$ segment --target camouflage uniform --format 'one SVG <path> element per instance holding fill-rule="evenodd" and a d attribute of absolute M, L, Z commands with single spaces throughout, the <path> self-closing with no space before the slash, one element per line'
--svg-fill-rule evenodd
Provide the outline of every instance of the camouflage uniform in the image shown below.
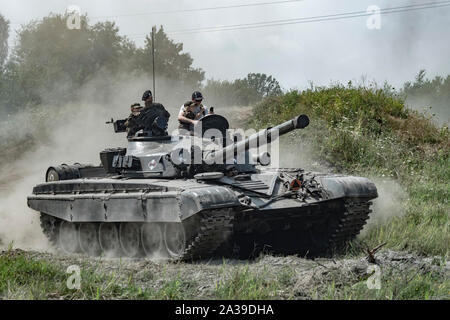
<path fill-rule="evenodd" d="M 200 109 L 196 112 L 191 111 L 189 107 L 195 103 L 192 101 L 188 101 L 181 107 L 180 111 L 184 117 L 193 120 L 197 118 L 198 120 L 198 115 L 203 116 L 207 114 L 206 108 L 201 104 L 196 108 Z M 192 124 L 185 122 L 179 121 L 179 129 L 192 130 Z"/>
<path fill-rule="evenodd" d="M 136 132 L 140 130 L 139 125 L 138 119 L 141 111 L 132 111 L 128 118 L 126 119 L 125 124 L 127 132 L 127 137 L 129 137 L 134 136 Z M 136 103 L 131 106 L 131 109 L 135 108 L 140 107 L 142 108 L 139 103 Z"/>
<path fill-rule="evenodd" d="M 129 117 L 126 120 L 125 125 L 127 129 L 127 137 L 129 137 L 134 136 L 136 132 L 140 130 L 139 127 L 138 123 L 138 119 L 139 115 L 135 115 L 134 113 L 131 113 Z"/>

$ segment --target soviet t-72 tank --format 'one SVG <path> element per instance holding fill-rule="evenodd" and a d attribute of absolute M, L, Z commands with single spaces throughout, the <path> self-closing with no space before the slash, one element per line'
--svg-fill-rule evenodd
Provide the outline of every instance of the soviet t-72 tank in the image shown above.
<path fill-rule="evenodd" d="M 270 168 L 270 153 L 253 154 L 251 148 L 261 146 L 292 130 L 306 128 L 309 123 L 308 117 L 303 115 L 274 127 L 263 130 L 244 139 L 229 136 L 227 119 L 218 115 L 210 115 L 201 119 L 200 134 L 167 135 L 167 119 L 146 115 L 146 125 L 134 136 L 128 138 L 128 147 L 108 149 L 100 152 L 101 166 L 92 166 L 79 164 L 50 167 L 46 174 L 46 182 L 35 186 L 28 200 L 28 206 L 39 212 L 43 231 L 53 244 L 66 253 L 82 253 L 92 255 L 112 255 L 126 257 L 162 257 L 178 260 L 200 259 L 220 255 L 236 255 L 244 259 L 263 250 L 281 254 L 297 254 L 315 256 L 339 249 L 360 232 L 369 216 L 371 199 L 378 197 L 375 185 L 366 178 L 332 174 L 309 172 L 299 168 Z M 124 120 L 114 121 L 115 132 L 124 132 Z M 212 130 L 215 134 L 204 135 Z"/>

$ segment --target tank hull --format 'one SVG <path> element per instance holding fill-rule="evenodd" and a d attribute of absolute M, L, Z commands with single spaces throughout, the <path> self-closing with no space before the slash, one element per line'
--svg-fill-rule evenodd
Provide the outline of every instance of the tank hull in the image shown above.
<path fill-rule="evenodd" d="M 201 181 L 194 179 L 183 180 L 90 178 L 48 182 L 36 186 L 28 200 L 29 207 L 41 213 L 42 227 L 48 238 L 58 247 L 69 253 L 82 251 L 87 254 L 107 254 L 109 243 L 116 243 L 115 255 L 134 257 L 155 256 L 173 259 L 193 259 L 206 258 L 216 255 L 233 255 L 244 258 L 254 255 L 263 250 L 279 253 L 315 255 L 323 254 L 342 247 L 360 232 L 369 216 L 371 200 L 377 196 L 375 185 L 365 178 L 310 173 L 321 188 L 320 197 L 293 197 L 282 192 L 283 184 L 280 174 L 294 172 L 288 169 L 272 171 L 268 170 L 257 175 L 252 175 L 247 182 L 226 178 L 210 181 Z M 71 248 L 66 248 L 63 241 L 78 242 Z M 72 238 L 66 239 L 64 235 L 73 233 Z M 89 238 L 93 246 L 87 244 L 85 238 Z M 90 247 L 98 247 L 95 251 Z"/>

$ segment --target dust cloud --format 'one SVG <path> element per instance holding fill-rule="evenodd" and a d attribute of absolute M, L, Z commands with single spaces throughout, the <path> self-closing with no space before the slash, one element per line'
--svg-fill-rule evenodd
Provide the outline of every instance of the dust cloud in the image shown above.
<path fill-rule="evenodd" d="M 393 217 L 399 217 L 403 215 L 408 198 L 407 194 L 403 187 L 397 182 L 391 179 L 387 179 L 380 177 L 367 177 L 376 185 L 378 192 L 378 198 L 373 200 L 372 212 L 368 221 L 361 233 L 363 234 L 375 226 L 386 222 Z M 281 167 L 295 167 L 302 168 L 308 171 L 323 172 L 336 172 L 336 168 L 334 168 L 313 156 L 312 147 L 311 143 L 306 141 L 297 141 L 294 145 L 286 139 L 281 139 L 280 150 L 280 163 Z"/>
<path fill-rule="evenodd" d="M 141 101 L 142 93 L 148 89 L 152 89 L 152 80 L 146 76 L 124 75 L 114 78 L 103 74 L 85 84 L 78 92 L 76 102 L 56 104 L 60 93 L 58 89 L 66 87 L 60 84 L 53 93 L 42 93 L 43 106 L 33 110 L 25 110 L 14 116 L 9 117 L 0 123 L 1 145 L 10 154 L 4 155 L 8 160 L 0 164 L 0 247 L 5 247 L 11 244 L 17 248 L 42 250 L 49 249 L 48 243 L 41 231 L 38 213 L 28 208 L 26 198 L 32 191 L 33 185 L 45 182 L 45 173 L 48 167 L 54 165 L 79 163 L 96 165 L 100 163 L 99 152 L 109 147 L 126 147 L 127 142 L 125 133 L 114 133 L 112 125 L 104 123 L 111 119 L 124 119 L 130 114 L 130 104 Z M 193 88 L 187 88 L 174 93 L 172 80 L 158 79 L 157 84 L 156 101 L 162 103 L 171 114 L 169 125 L 169 132 L 176 128 L 178 110 L 183 103 L 190 98 Z"/>
<path fill-rule="evenodd" d="M 373 227 L 387 222 L 390 218 L 402 216 L 405 212 L 405 206 L 408 200 L 407 192 L 401 187 L 399 183 L 391 179 L 384 179 L 377 177 L 370 177 L 371 181 L 375 183 L 378 193 L 378 198 L 373 200 L 372 212 L 368 221 L 361 233 L 362 235 Z"/>
<path fill-rule="evenodd" d="M 410 109 L 415 110 L 423 114 L 427 117 L 435 124 L 439 126 L 450 126 L 450 101 L 432 101 L 434 100 L 432 95 L 423 95 L 421 96 L 406 97 L 406 104 Z"/>
<path fill-rule="evenodd" d="M 333 172 L 336 170 L 321 159 L 314 157 L 313 147 L 311 142 L 296 135 L 296 131 L 280 138 L 280 152 L 279 150 L 280 158 L 280 167 L 291 168 L 301 168 L 307 171 L 324 172 Z"/>

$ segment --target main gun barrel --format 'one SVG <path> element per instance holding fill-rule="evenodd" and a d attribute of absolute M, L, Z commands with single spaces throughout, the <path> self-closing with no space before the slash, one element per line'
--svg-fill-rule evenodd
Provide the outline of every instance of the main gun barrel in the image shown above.
<path fill-rule="evenodd" d="M 251 147 L 258 147 L 267 143 L 271 143 L 272 139 L 290 132 L 296 129 L 303 129 L 309 125 L 309 120 L 308 116 L 304 115 L 300 115 L 295 118 L 285 122 L 277 126 L 270 128 L 265 129 L 258 132 L 252 135 L 241 141 L 232 144 L 226 147 L 207 154 L 204 160 L 212 161 L 222 159 L 233 157 L 240 152 L 248 150 Z"/>

